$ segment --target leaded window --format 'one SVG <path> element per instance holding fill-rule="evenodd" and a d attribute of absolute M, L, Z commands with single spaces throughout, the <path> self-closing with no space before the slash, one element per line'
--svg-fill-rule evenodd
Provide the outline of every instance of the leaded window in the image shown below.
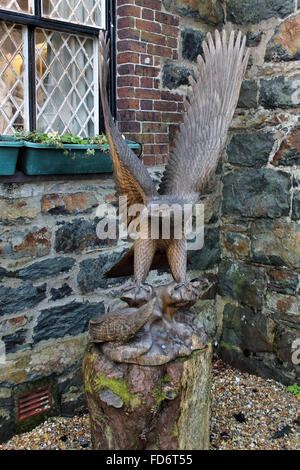
<path fill-rule="evenodd" d="M 42 10 L 45 17 L 56 19 L 89 26 L 94 26 L 102 28 L 104 27 L 104 10 L 101 6 L 101 2 L 96 2 L 93 0 L 42 0 Z"/>
<path fill-rule="evenodd" d="M 21 12 L 31 14 L 33 14 L 33 1 L 35 0 L 1 0 L 0 3 L 0 8 L 6 10 L 16 12 Z"/>
<path fill-rule="evenodd" d="M 107 14 L 105 0 L 0 0 L 0 134 L 12 134 L 17 127 L 29 130 L 38 129 L 45 132 L 57 131 L 62 133 L 69 132 L 82 136 L 99 134 L 99 105 L 98 48 L 98 37 L 100 29 L 106 29 L 106 18 Z"/>
<path fill-rule="evenodd" d="M 10 23 L 2 22 L 0 24 L 0 134 L 12 134 L 16 127 L 24 128 L 25 104 L 25 49 L 24 47 L 26 30 L 21 26 Z"/>

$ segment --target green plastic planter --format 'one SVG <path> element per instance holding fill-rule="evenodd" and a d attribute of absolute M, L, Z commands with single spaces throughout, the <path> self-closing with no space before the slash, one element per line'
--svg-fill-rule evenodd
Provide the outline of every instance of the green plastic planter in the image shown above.
<path fill-rule="evenodd" d="M 6 175 L 4 176 L 14 175 L 16 168 L 17 161 L 20 149 L 23 147 L 24 143 L 23 141 L 17 141 L 13 136 L 9 136 L 1 135 L 0 138 L 0 175 Z"/>
<path fill-rule="evenodd" d="M 109 153 L 101 151 L 98 146 L 94 145 L 91 146 L 75 144 L 65 144 L 62 150 L 45 144 L 26 142 L 25 140 L 22 152 L 21 165 L 23 172 L 27 175 L 72 174 L 105 173 L 112 173 L 112 165 Z M 126 140 L 130 148 L 135 149 L 139 148 L 139 144 Z M 85 151 L 89 148 L 95 149 L 95 155 L 87 156 Z M 65 150 L 68 150 L 68 155 L 63 154 Z M 102 147 L 109 148 L 107 145 Z"/>

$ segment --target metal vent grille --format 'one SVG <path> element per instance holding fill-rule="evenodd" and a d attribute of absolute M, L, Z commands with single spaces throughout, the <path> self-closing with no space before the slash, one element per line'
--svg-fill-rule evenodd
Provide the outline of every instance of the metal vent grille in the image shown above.
<path fill-rule="evenodd" d="M 37 390 L 18 396 L 17 400 L 18 420 L 21 421 L 27 418 L 44 412 L 50 409 L 52 405 L 52 400 L 51 387 L 47 386 Z"/>

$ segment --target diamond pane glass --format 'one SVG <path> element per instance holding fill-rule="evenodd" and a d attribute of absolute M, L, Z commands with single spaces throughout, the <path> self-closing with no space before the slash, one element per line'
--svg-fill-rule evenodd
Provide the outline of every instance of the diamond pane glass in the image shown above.
<path fill-rule="evenodd" d="M 95 134 L 95 97 L 94 74 L 94 60 L 93 39 L 56 32 L 36 29 L 36 67 L 37 89 L 37 128 L 44 132 L 56 131 L 62 133 L 71 132 L 75 135 L 87 136 Z"/>
<path fill-rule="evenodd" d="M 23 28 L 19 26 L 4 22 L 0 22 L 0 134 L 13 134 L 15 129 L 24 127 L 24 51 Z"/>
<path fill-rule="evenodd" d="M 104 15 L 104 8 L 105 0 L 42 0 L 43 12 L 43 16 L 54 19 L 56 19 L 89 26 L 104 27 L 103 21 Z"/>
<path fill-rule="evenodd" d="M 32 14 L 33 12 L 33 0 L 0 0 L 0 9 L 10 10 L 10 11 L 27 13 L 28 14 Z"/>

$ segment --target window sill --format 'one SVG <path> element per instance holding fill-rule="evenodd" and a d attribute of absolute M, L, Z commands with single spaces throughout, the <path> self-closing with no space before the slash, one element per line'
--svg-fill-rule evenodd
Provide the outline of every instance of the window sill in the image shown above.
<path fill-rule="evenodd" d="M 76 174 L 69 174 L 47 175 L 31 175 L 33 176 L 26 175 L 21 171 L 17 170 L 14 175 L 8 176 L 0 175 L 0 184 L 21 183 L 41 182 L 48 181 L 53 181 L 76 180 L 84 180 L 88 179 L 91 180 L 95 180 L 100 178 L 103 179 L 107 179 L 112 177 L 112 173 L 98 173 Z"/>

